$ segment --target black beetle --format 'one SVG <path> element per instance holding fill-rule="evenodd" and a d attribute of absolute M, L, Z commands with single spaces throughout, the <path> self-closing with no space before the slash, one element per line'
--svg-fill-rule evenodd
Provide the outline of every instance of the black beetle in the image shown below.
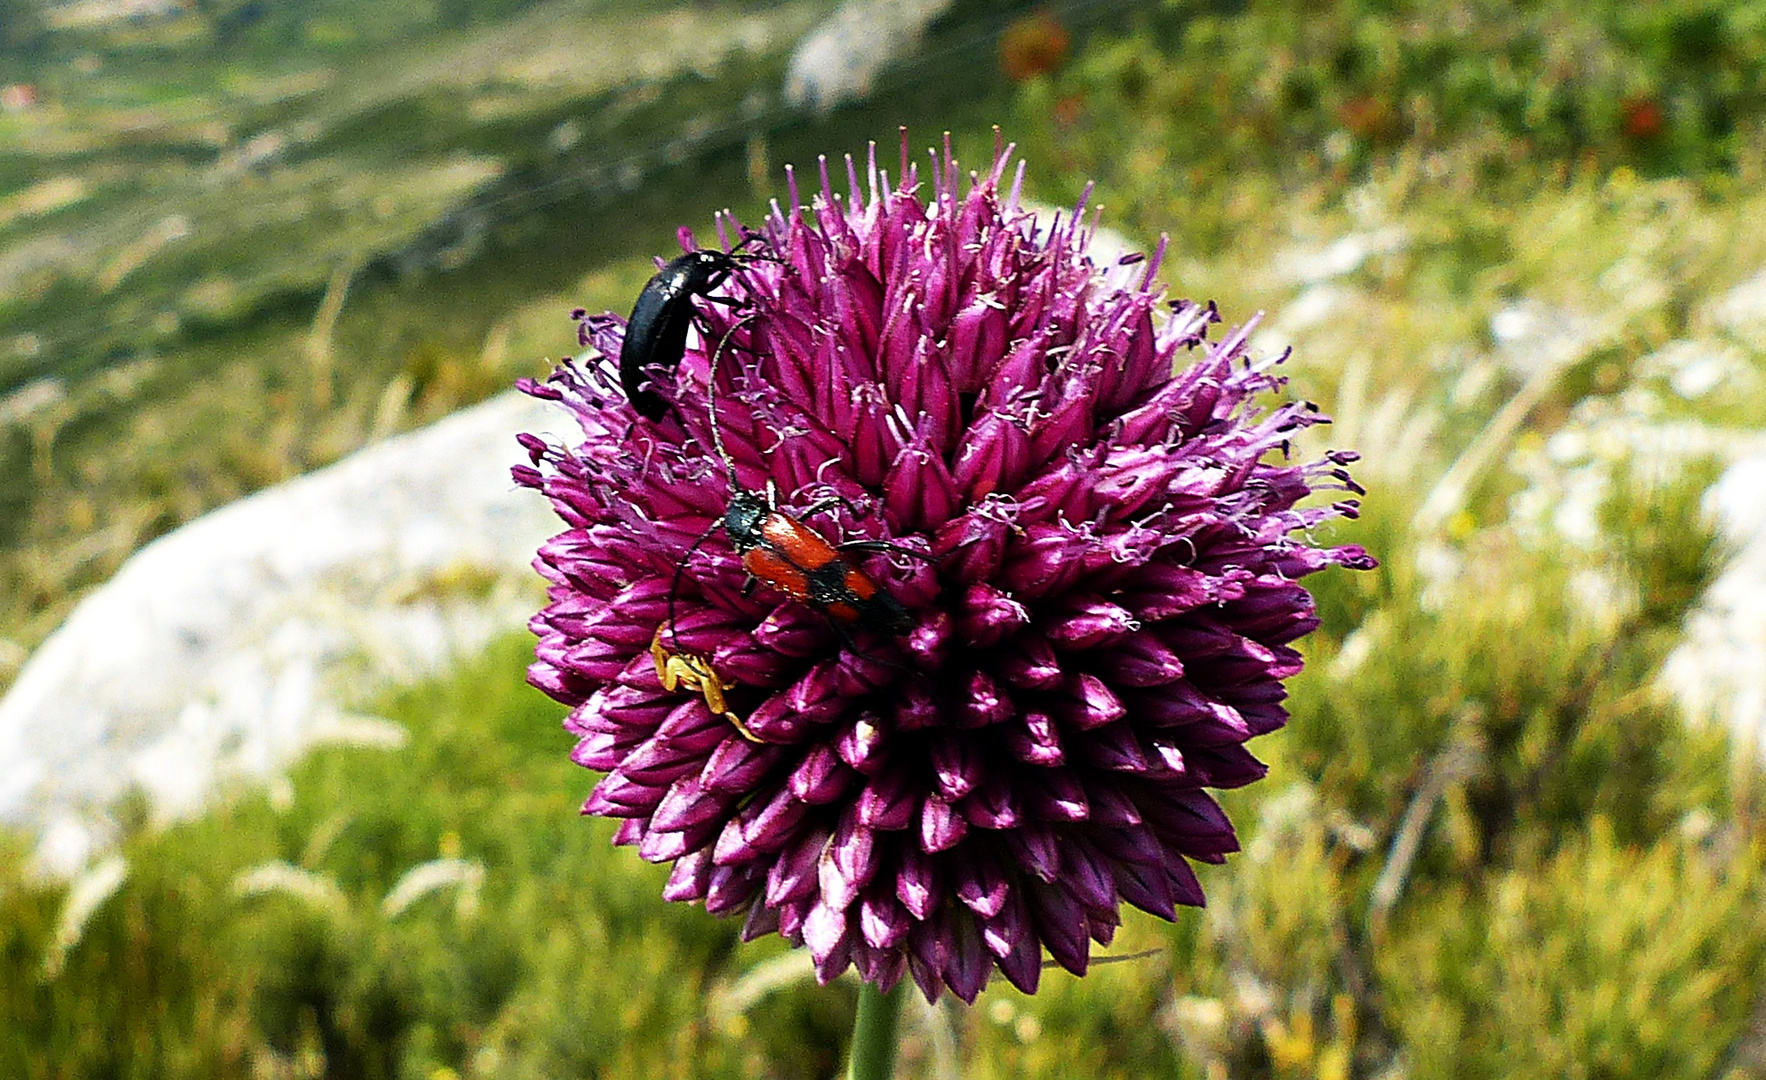
<path fill-rule="evenodd" d="M 741 248 L 759 239 L 750 235 L 735 251 L 695 250 L 676 257 L 651 278 L 639 294 L 627 323 L 620 358 L 620 378 L 627 397 L 640 414 L 653 421 L 662 419 L 670 405 L 647 383 L 647 368 L 655 365 L 669 370 L 678 365 L 685 350 L 687 331 L 694 314 L 694 296 L 706 297 L 727 279 L 742 259 L 765 257 L 752 254 L 739 254 Z"/>

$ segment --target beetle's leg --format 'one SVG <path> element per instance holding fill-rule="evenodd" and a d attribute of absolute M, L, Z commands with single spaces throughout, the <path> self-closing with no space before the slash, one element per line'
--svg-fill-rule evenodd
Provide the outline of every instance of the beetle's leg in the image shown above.
<path fill-rule="evenodd" d="M 726 719 L 734 726 L 743 738 L 752 743 L 759 744 L 765 741 L 751 731 L 745 723 L 732 712 L 727 711 L 721 714 Z"/>
<path fill-rule="evenodd" d="M 865 517 L 865 510 L 853 502 L 840 495 L 834 494 L 817 501 L 797 516 L 801 518 L 806 518 L 827 512 L 837 507 L 845 509 L 855 520 Z"/>
<path fill-rule="evenodd" d="M 780 257 L 772 251 L 756 252 L 744 250 L 754 245 L 771 246 L 771 241 L 763 234 L 745 228 L 743 239 L 728 252 L 731 257 L 741 259 L 751 259 L 761 261 L 781 262 Z"/>
<path fill-rule="evenodd" d="M 854 512 L 854 508 L 851 503 L 839 496 L 834 496 L 817 501 L 797 515 L 801 519 L 805 519 L 842 507 L 846 508 L 849 512 Z"/>
<path fill-rule="evenodd" d="M 916 673 L 914 669 L 895 661 L 882 657 L 873 655 L 860 649 L 847 627 L 832 619 L 827 620 L 840 638 L 845 649 L 854 655 L 867 661 L 883 665 L 911 675 Z"/>
<path fill-rule="evenodd" d="M 702 679 L 699 672 L 687 658 L 678 655 L 670 657 L 668 667 L 671 685 L 668 687 L 671 691 L 683 687 L 690 691 L 700 691 Z"/>
<path fill-rule="evenodd" d="M 753 357 L 759 357 L 761 353 L 750 345 L 739 344 L 731 340 L 735 330 L 754 317 L 751 312 L 727 329 L 718 347 L 718 352 L 726 349 Z M 713 296 L 704 296 L 705 300 L 734 308 L 741 308 L 747 306 L 748 300 L 731 297 Z M 702 313 L 695 311 L 693 315 L 695 325 L 707 341 L 714 336 L 706 324 Z"/>
<path fill-rule="evenodd" d="M 937 561 L 936 557 L 889 541 L 863 539 L 844 542 L 837 545 L 837 549 L 843 551 L 887 552 L 904 555 L 935 565 Z"/>

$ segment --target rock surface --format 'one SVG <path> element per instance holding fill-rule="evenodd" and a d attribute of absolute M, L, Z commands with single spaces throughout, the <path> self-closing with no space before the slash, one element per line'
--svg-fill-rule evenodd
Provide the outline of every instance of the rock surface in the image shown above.
<path fill-rule="evenodd" d="M 1662 682 L 1695 721 L 1721 723 L 1731 730 L 1741 753 L 1766 754 L 1766 602 L 1766 501 L 1766 447 L 1733 462 L 1706 496 L 1706 504 L 1730 550 L 1730 559 L 1688 620 L 1684 640 L 1669 657 L 1662 671 Z"/>
<path fill-rule="evenodd" d="M 387 741 L 386 725 L 351 718 L 345 710 L 383 685 L 431 671 L 520 625 L 536 606 L 540 583 L 529 567 L 534 550 L 558 525 L 543 500 L 513 487 L 507 469 L 523 455 L 512 438 L 517 431 L 562 430 L 569 422 L 543 404 L 511 392 L 418 431 L 368 447 L 340 463 L 226 506 L 150 544 L 82 604 L 30 659 L 0 706 L 0 822 L 37 833 L 39 868 L 54 875 L 76 872 L 115 833 L 107 811 L 120 795 L 137 788 L 162 821 L 194 813 L 228 777 L 267 777 L 304 748 L 329 739 Z"/>
<path fill-rule="evenodd" d="M 784 91 L 787 104 L 825 114 L 842 103 L 868 97 L 878 76 L 886 66 L 914 51 L 929 25 L 950 6 L 951 0 L 848 0 L 801 39 L 789 63 Z"/>

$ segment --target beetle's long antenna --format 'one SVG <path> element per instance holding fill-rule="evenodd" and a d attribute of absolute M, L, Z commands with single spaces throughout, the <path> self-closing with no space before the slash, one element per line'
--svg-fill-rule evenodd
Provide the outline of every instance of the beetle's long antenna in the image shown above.
<path fill-rule="evenodd" d="M 754 315 L 750 314 L 732 324 L 722 337 L 712 357 L 708 387 L 708 416 L 712 438 L 715 450 L 726 466 L 732 496 L 739 488 L 734 463 L 724 444 L 719 424 L 715 398 L 720 361 L 726 346 L 737 329 L 753 320 Z"/>
<path fill-rule="evenodd" d="M 722 518 L 717 518 L 702 532 L 676 566 L 668 598 L 668 624 L 671 643 L 679 653 L 678 633 L 675 622 L 675 603 L 680 581 L 687 564 L 699 547 L 705 543 L 716 529 L 724 523 Z"/>
<path fill-rule="evenodd" d="M 725 348 L 736 330 L 754 318 L 751 314 L 737 321 L 724 333 L 712 357 L 708 387 L 708 418 L 715 451 L 726 467 L 732 497 L 740 489 L 733 461 L 725 447 L 718 422 L 715 396 L 720 362 Z M 678 635 L 674 626 L 675 599 L 682 574 L 691 557 L 719 526 L 725 524 L 724 519 L 716 518 L 695 541 L 676 567 L 669 595 L 668 616 L 671 642 L 678 648 Z"/>

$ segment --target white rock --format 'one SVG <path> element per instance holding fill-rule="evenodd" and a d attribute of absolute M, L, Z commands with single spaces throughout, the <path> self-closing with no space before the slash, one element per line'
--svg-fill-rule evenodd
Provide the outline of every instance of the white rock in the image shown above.
<path fill-rule="evenodd" d="M 1555 372 L 1578 360 L 1611 335 L 1618 325 L 1618 319 L 1596 320 L 1570 310 L 1555 308 L 1534 300 L 1524 299 L 1493 312 L 1489 324 L 1491 336 L 1498 345 L 1498 358 L 1513 372 L 1522 377 Z"/>
<path fill-rule="evenodd" d="M 29 420 L 32 416 L 56 405 L 66 398 L 65 385 L 58 379 L 47 377 L 33 380 L 14 392 L 0 398 L 0 427 Z"/>
<path fill-rule="evenodd" d="M 1709 316 L 1715 324 L 1753 345 L 1766 348 L 1766 269 L 1739 284 L 1707 307 Z"/>
<path fill-rule="evenodd" d="M 1280 276 L 1291 282 L 1304 285 L 1314 285 L 1345 276 L 1359 269 L 1370 258 L 1402 250 L 1409 242 L 1409 235 L 1401 228 L 1391 226 L 1344 235 L 1324 247 L 1296 247 L 1280 253 L 1276 259 Z"/>
<path fill-rule="evenodd" d="M 1756 449 L 1754 453 L 1732 463 L 1707 495 L 1705 508 L 1716 517 L 1720 534 L 1733 545 L 1734 556 L 1704 596 L 1698 610 L 1689 618 L 1684 640 L 1669 657 L 1660 676 L 1663 684 L 1695 720 L 1722 723 L 1730 729 L 1740 744 L 1756 753 L 1766 751 L 1766 604 L 1761 603 L 1766 594 L 1766 450 Z"/>
<path fill-rule="evenodd" d="M 1684 399 L 1696 400 L 1721 387 L 1732 393 L 1754 393 L 1759 389 L 1760 376 L 1744 351 L 1730 344 L 1717 341 L 1676 339 L 1642 358 L 1637 365 L 1638 372 L 1646 376 L 1664 379 L 1675 394 Z"/>
<path fill-rule="evenodd" d="M 371 446 L 340 463 L 226 506 L 144 547 L 33 654 L 0 707 L 0 822 L 36 831 L 40 869 L 61 875 L 75 873 L 112 835 L 105 809 L 131 787 L 143 791 L 160 821 L 195 813 L 222 780 L 232 776 L 268 777 L 308 745 L 355 723 L 344 708 L 388 682 L 432 671 L 522 623 L 536 607 L 537 580 L 529 565 L 537 545 L 560 528 L 543 497 L 514 487 L 508 467 L 523 458 L 513 434 L 571 427 L 564 413 L 512 392 L 455 415 L 427 429 Z M 449 588 L 463 578 L 487 588 Z"/>
<path fill-rule="evenodd" d="M 788 66 L 784 97 L 788 104 L 825 113 L 844 102 L 868 97 L 876 78 L 888 64 L 914 50 L 929 24 L 950 6 L 950 0 L 848 0 L 802 38 Z"/>

